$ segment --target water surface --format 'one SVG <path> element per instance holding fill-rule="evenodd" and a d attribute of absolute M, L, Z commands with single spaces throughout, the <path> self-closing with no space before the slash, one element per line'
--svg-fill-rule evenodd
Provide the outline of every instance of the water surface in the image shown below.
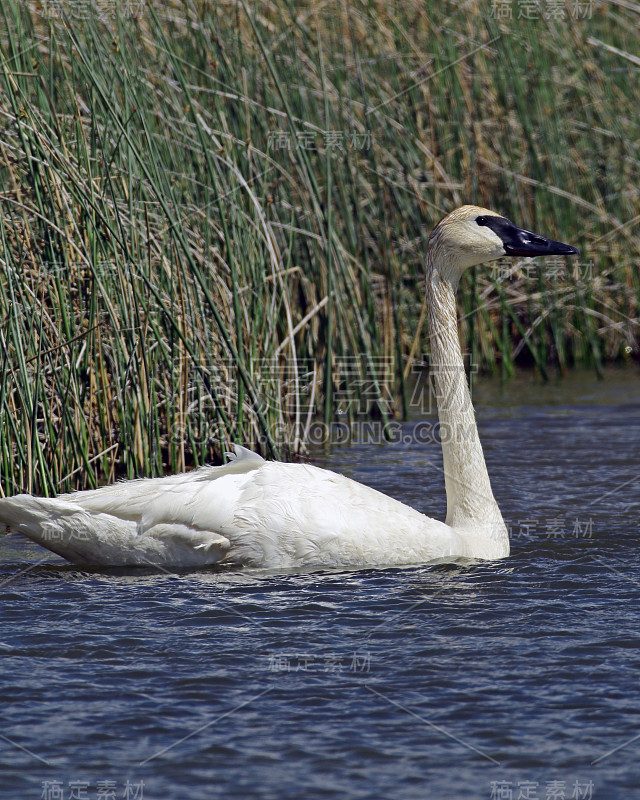
<path fill-rule="evenodd" d="M 304 574 L 209 570 L 180 574 L 148 570 L 79 570 L 15 535 L 0 538 L 1 658 L 0 796 L 22 800 L 142 798 L 203 800 L 211 798 L 443 798 L 628 799 L 640 796 L 640 624 L 639 509 L 640 382 L 637 371 L 609 371 L 603 383 L 581 373 L 543 387 L 527 375 L 502 388 L 490 382 L 477 382 L 475 393 L 480 431 L 495 493 L 512 534 L 512 557 L 500 562 Z M 444 491 L 438 443 L 415 444 L 417 420 L 411 421 L 394 444 L 354 443 L 315 453 L 312 459 L 393 495 L 436 517 L 445 515 Z"/>

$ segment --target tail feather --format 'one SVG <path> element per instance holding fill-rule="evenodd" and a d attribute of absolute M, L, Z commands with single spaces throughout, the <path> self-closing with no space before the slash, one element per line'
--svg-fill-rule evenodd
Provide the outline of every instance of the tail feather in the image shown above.
<path fill-rule="evenodd" d="M 230 541 L 216 532 L 199 530 L 175 523 L 156 525 L 143 532 L 134 520 L 123 519 L 110 514 L 85 509 L 66 499 L 51 499 L 20 495 L 15 497 L 0 500 L 0 524 L 24 535 L 38 544 L 76 564 L 114 566 L 147 566 L 151 565 L 195 567 L 219 562 L 227 555 Z"/>
<path fill-rule="evenodd" d="M 103 559 L 122 550 L 123 539 L 133 538 L 136 534 L 136 523 L 106 514 L 89 512 L 66 500 L 35 497 L 28 495 L 20 495 L 0 500 L 0 524 L 24 535 L 38 544 L 75 563 L 87 564 L 104 563 Z"/>

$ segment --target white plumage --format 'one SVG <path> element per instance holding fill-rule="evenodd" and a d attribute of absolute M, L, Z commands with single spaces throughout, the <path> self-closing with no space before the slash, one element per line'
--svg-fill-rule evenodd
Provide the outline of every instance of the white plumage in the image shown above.
<path fill-rule="evenodd" d="M 20 495 L 0 502 L 2 522 L 74 563 L 116 565 L 150 565 L 193 567 L 227 560 L 249 566 L 278 567 L 419 563 L 446 556 L 467 555 L 463 540 L 442 523 L 429 518 L 383 494 L 333 472 L 309 465 L 268 462 L 249 450 L 236 445 L 236 459 L 222 467 L 206 467 L 190 473 L 157 479 L 142 479 L 49 499 Z"/>
<path fill-rule="evenodd" d="M 427 252 L 427 292 L 433 369 L 441 425 L 450 432 L 442 439 L 448 506 L 446 523 L 439 522 L 379 492 L 333 472 L 308 465 L 269 462 L 238 444 L 230 463 L 170 477 L 135 480 L 49 499 L 22 495 L 0 500 L 0 525 L 7 526 L 74 563 L 104 565 L 155 565 L 169 567 L 195 567 L 222 562 L 271 568 L 335 566 L 406 565 L 455 558 L 500 558 L 509 554 L 508 534 L 492 492 L 473 415 L 457 332 L 455 293 L 460 275 L 466 267 L 509 254 L 513 236 L 518 240 L 518 253 L 522 255 L 524 231 L 493 212 L 473 206 L 464 206 L 444 218 L 432 232 Z M 541 241 L 558 247 L 543 252 L 574 253 L 575 249 L 536 236 L 536 248 Z"/>

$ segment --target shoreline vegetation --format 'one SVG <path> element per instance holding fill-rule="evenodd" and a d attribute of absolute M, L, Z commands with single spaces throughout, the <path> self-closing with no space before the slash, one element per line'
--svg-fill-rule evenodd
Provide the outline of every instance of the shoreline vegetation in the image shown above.
<path fill-rule="evenodd" d="M 184 470 L 221 457 L 233 440 L 280 459 L 303 453 L 311 423 L 363 416 L 398 420 L 411 410 L 417 374 L 429 360 L 423 301 L 423 254 L 430 229 L 449 209 L 467 202 L 492 207 L 526 227 L 581 248 L 577 259 L 510 260 L 466 274 L 459 294 L 460 332 L 471 368 L 507 379 L 522 365 L 545 377 L 581 366 L 601 372 L 605 364 L 638 361 L 640 291 L 640 4 L 626 2 L 547 4 L 503 3 L 425 4 L 417 0 L 317 0 L 118 2 L 5 0 L 0 17 L 0 484 L 5 495 L 24 490 L 47 495 L 113 480 Z"/>

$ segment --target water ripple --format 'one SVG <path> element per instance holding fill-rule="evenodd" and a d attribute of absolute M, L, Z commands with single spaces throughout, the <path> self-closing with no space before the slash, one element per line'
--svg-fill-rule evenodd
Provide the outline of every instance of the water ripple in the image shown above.
<path fill-rule="evenodd" d="M 560 781 L 568 798 L 575 787 L 593 782 L 592 798 L 630 798 L 640 785 L 635 765 L 640 748 L 640 705 L 636 696 L 640 654 L 637 486 L 627 481 L 638 467 L 628 445 L 640 432 L 640 417 L 636 405 L 566 405 L 480 408 L 480 424 L 496 493 L 512 529 L 513 555 L 505 562 L 303 574 L 215 569 L 169 575 L 151 570 L 78 570 L 14 535 L 2 538 L 0 655 L 1 663 L 3 798 L 41 799 L 45 781 L 61 780 L 67 795 L 72 781 L 87 781 L 87 798 L 97 800 L 100 781 L 114 781 L 120 798 L 128 785 L 143 785 L 146 798 L 372 798 L 491 798 L 492 782 L 508 782 L 516 798 L 518 784 L 536 784 L 539 798 L 552 781 Z M 424 452 L 400 444 L 381 447 L 354 445 L 334 452 L 326 463 L 434 513 L 444 509 L 440 474 L 427 467 Z M 574 531 L 576 521 L 591 520 L 590 531 Z"/>

